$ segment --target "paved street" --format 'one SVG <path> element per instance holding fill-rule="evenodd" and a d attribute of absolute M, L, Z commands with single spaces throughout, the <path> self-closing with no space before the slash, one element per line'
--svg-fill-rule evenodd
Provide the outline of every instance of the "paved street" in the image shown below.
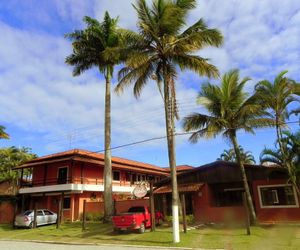
<path fill-rule="evenodd" d="M 26 242 L 4 241 L 0 241 L 0 249 L 3 250 L 57 250 L 137 250 L 160 249 L 160 248 L 148 248 L 144 247 L 122 246 L 115 246 L 107 245 L 103 246 L 89 245 L 76 245 L 58 244 L 40 243 L 30 242 Z M 162 248 L 161 249 L 165 249 L 166 248 Z"/>

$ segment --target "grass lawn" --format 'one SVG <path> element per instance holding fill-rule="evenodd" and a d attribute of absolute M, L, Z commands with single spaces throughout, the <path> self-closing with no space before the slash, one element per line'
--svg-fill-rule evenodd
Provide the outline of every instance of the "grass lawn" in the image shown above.
<path fill-rule="evenodd" d="M 108 243 L 115 244 L 138 245 L 175 246 L 181 247 L 204 248 L 215 248 L 236 249 L 240 250 L 245 249 L 257 249 L 261 250 L 271 249 L 273 250 L 282 249 L 286 250 L 291 249 L 300 249 L 300 227 L 295 225 L 287 226 L 261 227 L 251 227 L 251 236 L 245 235 L 245 229 L 241 228 L 204 228 L 191 230 L 186 234 L 181 233 L 181 242 L 178 244 L 172 244 L 172 233 L 170 228 L 159 228 L 154 232 L 147 232 L 143 234 L 131 233 L 127 233 L 117 234 L 113 232 L 111 226 L 95 222 L 87 224 L 87 231 L 81 232 L 81 223 L 65 223 L 57 230 L 55 225 L 40 227 L 36 229 L 14 229 L 9 225 L 0 225 L 0 239 L 10 239 L 52 241 L 59 242 L 86 243 Z"/>

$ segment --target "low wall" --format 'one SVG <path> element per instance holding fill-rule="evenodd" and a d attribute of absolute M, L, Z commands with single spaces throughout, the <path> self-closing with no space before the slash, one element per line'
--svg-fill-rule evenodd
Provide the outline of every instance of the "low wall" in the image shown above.
<path fill-rule="evenodd" d="M 12 223 L 14 219 L 14 205 L 9 201 L 4 201 L 0 202 L 0 224 L 7 223 Z"/>
<path fill-rule="evenodd" d="M 127 200 L 115 201 L 115 207 L 116 213 L 120 213 L 128 211 L 129 208 L 133 206 L 149 206 L 149 199 L 136 199 L 134 200 Z M 103 213 L 104 211 L 104 202 L 86 202 L 86 212 L 90 212 L 94 213 L 98 212 Z"/>

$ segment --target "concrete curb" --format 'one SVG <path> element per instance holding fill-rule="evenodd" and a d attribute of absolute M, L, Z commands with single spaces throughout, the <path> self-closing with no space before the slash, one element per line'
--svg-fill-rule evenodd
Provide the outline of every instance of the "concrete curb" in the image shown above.
<path fill-rule="evenodd" d="M 223 249 L 210 249 L 198 248 L 178 247 L 171 247 L 157 246 L 137 245 L 128 245 L 118 244 L 98 243 L 90 243 L 70 242 L 62 242 L 50 241 L 32 240 L 28 240 L 10 239 L 0 239 L 0 242 L 3 241 L 25 242 L 34 243 L 38 243 L 42 244 L 45 243 L 50 244 L 65 245 L 69 245 L 88 246 L 118 246 L 126 248 L 133 248 L 131 247 L 139 248 L 143 248 L 162 249 L 171 249 L 190 250 L 225 250 Z"/>

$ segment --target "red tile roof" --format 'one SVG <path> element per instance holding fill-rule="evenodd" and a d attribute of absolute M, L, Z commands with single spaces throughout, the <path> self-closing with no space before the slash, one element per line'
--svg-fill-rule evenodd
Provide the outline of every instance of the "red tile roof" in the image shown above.
<path fill-rule="evenodd" d="M 62 152 L 48 155 L 37 158 L 29 161 L 17 168 L 22 168 L 27 167 L 25 168 L 36 166 L 38 163 L 50 160 L 54 160 L 58 161 L 60 159 L 62 160 L 67 159 L 65 160 L 72 159 L 69 157 L 75 157 L 75 156 L 79 157 L 83 159 L 92 159 L 104 162 L 104 154 L 102 153 L 98 153 L 80 149 L 74 149 Z M 118 157 L 112 157 L 112 164 L 117 165 L 128 166 L 129 168 L 132 167 L 137 167 L 141 169 L 142 170 L 144 169 L 158 171 L 162 173 L 163 174 L 168 174 L 168 170 L 166 168 L 162 168 L 154 165 L 122 158 Z"/>

